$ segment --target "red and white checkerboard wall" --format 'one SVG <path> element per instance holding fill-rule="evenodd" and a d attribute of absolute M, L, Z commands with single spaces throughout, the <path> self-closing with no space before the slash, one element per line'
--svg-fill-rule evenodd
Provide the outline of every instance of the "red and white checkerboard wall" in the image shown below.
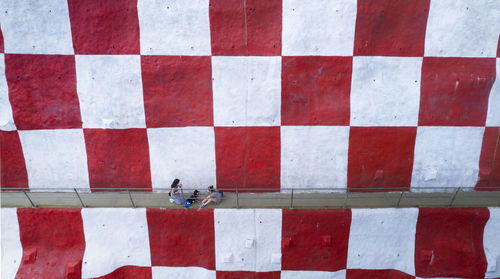
<path fill-rule="evenodd" d="M 500 208 L 423 209 L 284 210 L 278 209 L 208 209 L 199 211 L 178 209 L 3 209 L 2 213 L 2 278 L 51 278 L 184 278 L 272 278 L 295 279 L 307 278 L 358 279 L 471 278 L 500 278 Z"/>
<path fill-rule="evenodd" d="M 497 157 L 500 131 L 500 85 L 496 69 L 500 68 L 500 2 L 496 0 L 422 0 L 416 1 L 374 0 L 191 0 L 125 0 L 121 1 L 65 0 L 28 1 L 6 0 L 0 3 L 1 43 L 0 79 L 2 188 L 66 188 L 130 187 L 158 189 L 167 187 L 176 176 L 187 186 L 256 187 L 274 190 L 287 187 L 397 187 L 403 189 L 442 186 L 500 186 L 500 161 Z"/>

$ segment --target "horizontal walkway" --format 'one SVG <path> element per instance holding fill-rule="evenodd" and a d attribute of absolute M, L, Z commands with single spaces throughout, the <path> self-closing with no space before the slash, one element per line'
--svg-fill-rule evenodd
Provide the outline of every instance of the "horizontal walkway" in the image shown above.
<path fill-rule="evenodd" d="M 450 189 L 446 191 L 428 193 L 406 192 L 380 192 L 362 193 L 358 192 L 328 193 L 306 193 L 298 191 L 283 193 L 278 192 L 272 193 L 238 193 L 225 191 L 223 201 L 216 207 L 223 208 L 373 208 L 396 207 L 500 207 L 500 191 L 465 191 L 460 188 Z M 83 207 L 139 207 L 162 208 L 179 208 L 180 206 L 170 203 L 168 193 L 127 191 L 101 192 L 84 192 L 67 190 L 66 192 L 58 191 L 51 192 L 43 191 L 1 191 L 1 207 Z M 183 194 L 187 197 L 191 191 L 186 189 Z"/>

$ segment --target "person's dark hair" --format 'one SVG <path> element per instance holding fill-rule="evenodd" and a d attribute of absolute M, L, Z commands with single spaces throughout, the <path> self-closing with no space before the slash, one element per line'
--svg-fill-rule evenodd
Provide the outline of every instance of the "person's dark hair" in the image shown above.
<path fill-rule="evenodd" d="M 173 188 L 177 187 L 178 183 L 179 185 L 180 180 L 176 178 L 176 180 L 175 178 L 171 185 L 171 188 Z"/>
<path fill-rule="evenodd" d="M 214 186 L 212 185 L 208 187 L 208 191 L 210 192 L 214 192 L 215 190 L 214 191 Z"/>

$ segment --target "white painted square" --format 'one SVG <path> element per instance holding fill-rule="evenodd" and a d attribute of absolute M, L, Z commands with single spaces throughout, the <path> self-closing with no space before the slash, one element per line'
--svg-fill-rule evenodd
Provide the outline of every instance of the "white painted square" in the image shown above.
<path fill-rule="evenodd" d="M 427 25 L 425 43 L 425 56 L 456 57 L 496 57 L 498 38 L 500 31 L 500 1 L 494 0 L 486 0 L 482 1 L 472 0 L 441 0 L 437 1 L 431 1 Z"/>
<path fill-rule="evenodd" d="M 283 0 L 282 52 L 284 56 L 314 55 L 317 56 L 353 56 L 355 27 L 357 8 L 356 0 L 340 0 L 336 1 L 324 0 L 312 0 L 308 1 L 298 0 Z"/>
<path fill-rule="evenodd" d="M 2 1 L 1 6 L 0 19 L 4 41 L 5 53 L 30 54 L 74 54 L 70 24 L 68 5 L 66 0 L 45 0 L 41 1 L 31 0 L 20 0 L 16 1 Z"/>
<path fill-rule="evenodd" d="M 152 266 L 152 279 L 169 279 L 173 278 L 178 279 L 199 279 L 203 278 L 210 279 L 216 279 L 216 271 L 212 270 L 208 270 L 204 268 L 198 267 L 176 267 L 156 266 Z"/>
<path fill-rule="evenodd" d="M 393 208 L 391 209 L 352 209 L 352 216 L 348 248 L 347 269 L 396 269 L 411 275 L 415 275 L 414 258 L 414 254 L 416 227 L 418 212 L 418 208 L 398 209 Z"/>
<path fill-rule="evenodd" d="M 215 238 L 216 270 L 225 271 L 253 271 L 258 272 L 277 271 L 281 270 L 281 263 L 272 262 L 274 258 L 281 254 L 281 235 L 282 213 L 280 209 L 214 209 Z M 251 249 L 246 247 L 246 239 L 256 239 L 254 244 Z M 232 254 L 231 262 L 225 259 L 227 254 Z"/>
<path fill-rule="evenodd" d="M 486 126 L 500 126 L 500 58 L 496 58 L 496 79 L 494 84 L 490 92 L 486 123 Z"/>
<path fill-rule="evenodd" d="M 141 64 L 139 55 L 76 55 L 77 92 L 79 98 L 83 124 L 83 128 L 112 128 L 116 129 L 131 128 L 146 128 L 145 117 L 142 91 Z"/>
<path fill-rule="evenodd" d="M 141 54 L 164 55 L 211 55 L 211 43 L 209 19 L 209 0 L 195 0 L 191 1 L 177 0 L 139 0 L 137 5 L 139 18 Z"/>
<path fill-rule="evenodd" d="M 347 166 L 348 160 L 349 126 L 281 126 L 281 188 L 347 188 Z"/>
<path fill-rule="evenodd" d="M 281 272 L 281 279 L 308 279 L 312 278 L 317 279 L 345 279 L 346 277 L 346 270 L 341 270 L 333 272 L 325 271 L 300 271 L 284 270 L 282 271 Z"/>
<path fill-rule="evenodd" d="M 13 114 L 11 104 L 9 98 L 8 87 L 6 78 L 5 73 L 5 64 L 4 55 L 3 52 L 0 56 L 0 130 L 7 130 L 5 131 L 17 130 L 13 118 Z"/>
<path fill-rule="evenodd" d="M 281 121 L 280 110 L 281 112 L 281 57 L 238 57 L 214 56 L 212 59 L 213 93 L 214 111 L 214 122 L 215 126 L 279 126 Z"/>
<path fill-rule="evenodd" d="M 72 190 L 74 188 L 89 188 L 89 177 L 87 163 L 87 157 L 84 137 L 82 129 L 56 129 L 52 130 L 34 130 L 18 131 L 27 169 L 29 185 L 30 189 L 57 188 L 67 188 Z"/>
<path fill-rule="evenodd" d="M 205 187 L 208 185 L 216 185 L 215 145 L 214 132 L 213 127 L 184 127 L 180 128 L 148 128 L 149 149 L 151 169 L 152 183 L 153 189 L 170 189 L 171 182 L 176 178 L 180 179 L 185 188 L 194 188 Z"/>
<path fill-rule="evenodd" d="M 1 278 L 8 279 L 15 277 L 22 259 L 23 251 L 22 245 L 20 239 L 20 233 L 17 212 L 17 208 L 0 208 L 1 220 Z"/>
<path fill-rule="evenodd" d="M 486 256 L 487 262 L 487 271 L 486 275 L 488 275 L 486 278 L 500 277 L 500 217 L 500 208 L 495 208 L 491 207 L 493 208 L 489 208 L 490 216 L 488 221 L 485 226 L 484 230 L 483 239 L 484 251 Z"/>
<path fill-rule="evenodd" d="M 352 86 L 351 87 L 351 107 L 350 122 L 352 126 L 416 126 L 418 122 L 418 118 L 420 99 L 420 91 L 422 58 L 412 57 L 365 57 L 359 56 L 353 58 Z"/>
<path fill-rule="evenodd" d="M 416 137 L 413 168 L 411 184 L 411 189 L 416 190 L 421 187 L 474 187 L 477 181 L 479 166 L 479 159 L 484 131 L 484 127 L 418 127 Z M 433 191 L 433 189 L 419 189 L 422 191 Z"/>
<path fill-rule="evenodd" d="M 151 266 L 151 259 L 148 227 L 145 208 L 136 209 L 108 208 L 91 209 L 85 208 L 81 210 L 86 244 L 82 266 L 82 278 L 92 278 L 108 274 L 120 267 L 128 265 L 143 266 Z"/>

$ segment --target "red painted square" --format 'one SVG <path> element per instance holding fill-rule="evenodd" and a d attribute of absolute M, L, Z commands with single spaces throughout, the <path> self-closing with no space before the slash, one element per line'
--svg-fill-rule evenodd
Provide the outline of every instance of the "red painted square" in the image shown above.
<path fill-rule="evenodd" d="M 0 52 L 3 53 L 4 53 L 4 41 L 3 34 L 1 29 L 1 25 L 0 27 Z"/>
<path fill-rule="evenodd" d="M 354 55 L 361 56 L 424 56 L 424 48 L 426 27 L 429 10 L 430 0 L 412 0 L 408 1 L 392 0 L 373 1 L 369 0 L 358 0 L 357 5 L 357 14 L 354 47 Z"/>
<path fill-rule="evenodd" d="M 241 271 L 216 271 L 216 278 L 219 279 L 280 279 L 281 275 L 281 271 L 267 272 L 261 272 Z"/>
<path fill-rule="evenodd" d="M 139 22 L 137 8 L 137 0 L 122 0 L 118 3 L 113 0 L 68 0 L 69 11 L 74 49 L 76 54 L 140 54 L 140 49 Z"/>
<path fill-rule="evenodd" d="M 419 125 L 426 126 L 484 126 L 486 119 L 489 94 L 496 77 L 496 63 L 495 58 L 449 58 L 425 57 L 423 61 L 421 83 L 421 92 L 419 118 Z"/>
<path fill-rule="evenodd" d="M 349 125 L 350 117 L 350 95 L 352 64 L 352 57 L 331 57 L 310 56 L 306 57 L 282 57 L 282 94 L 281 117 L 282 125 Z"/>
<path fill-rule="evenodd" d="M 497 47 L 497 57 L 500 57 L 500 36 L 499 34 L 499 39 Z"/>
<path fill-rule="evenodd" d="M 151 188 L 151 180 L 148 139 L 146 129 L 84 129 L 84 134 L 87 153 L 90 188 Z"/>
<path fill-rule="evenodd" d="M 479 177 L 477 182 L 476 187 L 486 187 L 486 189 L 476 189 L 479 190 L 489 190 L 487 191 L 495 190 L 500 191 L 500 169 L 500 127 L 485 127 L 485 131 L 484 133 L 479 164 Z M 490 187 L 498 187 L 494 189 L 487 189 Z"/>
<path fill-rule="evenodd" d="M 280 190 L 280 127 L 215 127 L 216 166 L 217 182 L 217 187 L 237 188 L 265 188 L 271 190 Z"/>
<path fill-rule="evenodd" d="M 289 210 L 284 209 L 282 220 L 282 270 L 289 270 L 339 271 L 346 268 L 349 236 L 351 220 L 351 210 L 309 210 L 305 209 Z M 287 248 L 284 245 L 283 239 L 291 239 Z M 330 244 L 325 245 L 324 241 L 325 237 L 330 239 Z"/>
<path fill-rule="evenodd" d="M 348 188 L 352 191 L 373 191 L 369 188 L 397 188 L 397 190 L 409 190 L 411 179 L 413 164 L 415 140 L 417 127 L 350 127 L 348 159 Z M 389 189 L 376 191 L 391 191 Z M 363 189 L 352 189 L 354 188 L 365 188 Z"/>
<path fill-rule="evenodd" d="M 415 268 L 416 276 L 421 277 L 448 277 L 471 278 L 483 278 L 487 265 L 483 247 L 483 235 L 484 227 L 489 218 L 489 210 L 486 208 L 466 208 L 448 209 L 427 208 L 420 209 L 416 227 L 415 250 Z M 431 251 L 431 257 L 426 257 L 424 252 Z"/>
<path fill-rule="evenodd" d="M 1 182 L 1 188 L 28 188 L 28 179 L 24 156 L 19 136 L 17 131 L 0 131 L 0 160 Z"/>
<path fill-rule="evenodd" d="M 95 279 L 128 279 L 126 278 L 135 279 L 151 279 L 152 277 L 152 271 L 151 267 L 135 266 L 123 266 L 114 270 L 113 272 L 106 275 L 94 278 Z"/>
<path fill-rule="evenodd" d="M 209 11 L 210 19 L 211 39 L 212 55 L 222 55 L 243 56 L 247 55 L 258 56 L 281 56 L 282 11 L 282 0 L 248 0 L 244 1 L 236 0 L 210 0 Z"/>
<path fill-rule="evenodd" d="M 151 261 L 153 266 L 165 266 L 178 267 L 197 266 L 212 270 L 215 270 L 215 244 L 213 210 L 208 209 L 203 211 L 171 209 L 147 209 L 147 216 L 151 254 Z M 182 246 L 182 250 L 178 248 Z"/>
<path fill-rule="evenodd" d="M 43 129 L 55 129 L 82 128 L 79 103 L 76 88 L 76 72 L 74 56 L 66 55 L 25 55 L 5 54 L 6 77 L 9 91 L 9 97 L 13 112 L 14 121 L 18 130 Z"/>
<path fill-rule="evenodd" d="M 346 279 L 364 279 L 368 278 L 373 279 L 413 279 L 416 277 L 405 273 L 398 270 L 372 270 L 352 269 L 348 269 L 346 275 Z"/>
<path fill-rule="evenodd" d="M 213 125 L 213 109 L 211 57 L 181 56 L 141 56 L 143 91 L 147 127 L 171 127 L 194 126 L 209 126 Z"/>
<path fill-rule="evenodd" d="M 71 265 L 80 265 L 83 258 L 85 247 L 85 242 L 82 217 L 81 219 L 80 209 L 30 209 L 20 208 L 17 212 L 19 224 L 20 236 L 20 240 L 23 248 L 23 252 L 27 257 L 35 251 L 36 255 L 31 261 L 22 261 L 17 272 L 16 278 L 81 278 L 81 269 L 74 271 L 73 277 L 67 277 L 67 267 Z"/>

